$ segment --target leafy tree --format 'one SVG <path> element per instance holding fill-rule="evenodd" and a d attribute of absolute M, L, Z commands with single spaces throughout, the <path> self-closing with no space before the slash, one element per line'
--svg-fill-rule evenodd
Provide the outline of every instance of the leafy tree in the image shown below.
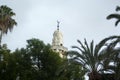
<path fill-rule="evenodd" d="M 0 38 L 0 46 L 1 44 L 2 35 L 4 34 L 7 34 L 8 30 L 11 31 L 12 31 L 14 25 L 17 25 L 16 21 L 12 18 L 15 14 L 12 10 L 12 9 L 4 5 L 0 6 L 0 32 L 1 30 Z"/>
<path fill-rule="evenodd" d="M 0 59 L 1 57 L 0 61 L 1 59 L 0 64 L 0 80 L 15 80 L 19 78 L 19 80 L 34 80 L 35 76 L 34 78 L 33 74 L 36 73 L 32 65 L 33 65 L 30 58 L 29 53 L 28 55 L 26 49 L 23 48 L 19 50 L 17 49 L 15 52 L 11 53 L 10 54 L 10 50 L 5 48 L 4 45 L 0 50 Z"/>
<path fill-rule="evenodd" d="M 1 57 L 0 62 L 0 80 L 4 79 L 5 80 L 16 80 L 16 75 L 17 77 L 16 72 L 15 68 L 16 70 L 15 66 L 16 67 L 14 58 L 12 57 L 12 53 L 11 55 L 9 48 L 8 50 L 7 47 L 4 45 L 3 45 L 0 50 L 0 59 Z"/>
<path fill-rule="evenodd" d="M 117 26 L 120 21 L 120 14 L 114 13 L 116 14 L 111 14 L 107 16 L 108 21 L 109 19 L 113 19 L 114 18 L 118 20 L 115 22 L 115 26 Z M 118 5 L 116 8 L 116 11 L 119 11 L 120 9 L 120 7 Z"/>
<path fill-rule="evenodd" d="M 34 75 L 33 77 L 34 72 L 35 72 L 33 67 L 31 66 L 33 65 L 31 59 L 30 60 L 30 55 L 28 54 L 26 49 L 22 48 L 19 50 L 17 49 L 13 54 L 13 58 L 15 59 L 16 63 L 16 70 L 17 74 L 16 72 L 17 76 L 16 78 L 19 77 L 19 80 L 34 80 Z"/>
<path fill-rule="evenodd" d="M 106 38 L 101 41 L 95 46 L 94 47 L 94 43 L 93 40 L 90 44 L 90 47 L 88 44 L 86 40 L 85 40 L 84 44 L 80 41 L 78 39 L 78 43 L 79 43 L 81 47 L 73 46 L 73 48 L 75 48 L 79 50 L 81 52 L 75 51 L 73 51 L 68 54 L 71 56 L 73 56 L 71 60 L 75 61 L 76 62 L 81 65 L 82 65 L 82 66 L 85 71 L 87 70 L 88 75 L 90 80 L 102 80 L 102 76 L 101 73 L 104 73 L 105 70 L 103 64 L 104 66 L 104 60 L 107 60 L 108 64 L 111 60 L 111 56 L 112 58 L 114 54 L 109 53 L 107 49 L 108 49 L 106 44 L 107 44 L 107 41 L 117 38 L 119 38 L 119 36 L 112 36 L 107 38 Z"/>
<path fill-rule="evenodd" d="M 56 72 L 61 64 L 62 62 L 62 60 L 57 53 L 53 52 L 50 48 L 50 45 L 46 45 L 43 43 L 44 42 L 37 39 L 31 39 L 26 41 L 28 42 L 27 49 L 28 52 L 31 56 L 31 60 L 33 61 L 35 69 L 37 70 L 36 79 L 37 80 L 57 80 L 58 78 L 56 74 Z"/>

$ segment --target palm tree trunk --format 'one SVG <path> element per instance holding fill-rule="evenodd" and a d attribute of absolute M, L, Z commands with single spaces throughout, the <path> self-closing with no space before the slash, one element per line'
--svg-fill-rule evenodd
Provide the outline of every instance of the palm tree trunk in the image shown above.
<path fill-rule="evenodd" d="M 1 45 L 2 37 L 2 32 L 1 30 L 0 37 L 0 47 L 1 49 Z"/>
<path fill-rule="evenodd" d="M 97 73 L 99 72 L 93 71 L 89 74 L 89 80 L 102 80 L 102 78 L 101 74 Z"/>

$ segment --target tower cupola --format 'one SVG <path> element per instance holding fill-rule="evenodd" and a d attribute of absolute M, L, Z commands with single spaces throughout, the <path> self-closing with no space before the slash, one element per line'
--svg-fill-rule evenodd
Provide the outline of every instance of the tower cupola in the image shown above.
<path fill-rule="evenodd" d="M 67 48 L 63 46 L 63 36 L 59 29 L 59 25 L 60 23 L 61 22 L 57 21 L 57 30 L 55 30 L 53 34 L 52 45 L 52 50 L 59 53 L 60 57 L 63 57 L 61 58 L 65 57 L 65 53 L 67 50 Z"/>

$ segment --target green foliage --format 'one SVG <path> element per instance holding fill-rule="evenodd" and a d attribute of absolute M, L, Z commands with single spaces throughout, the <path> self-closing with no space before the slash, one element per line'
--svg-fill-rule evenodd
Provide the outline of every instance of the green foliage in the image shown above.
<path fill-rule="evenodd" d="M 63 73 L 68 75 L 63 76 L 59 76 L 57 72 L 58 72 L 61 66 L 68 65 L 66 64 L 62 64 L 64 63 L 64 59 L 61 59 L 58 53 L 54 52 L 51 50 L 51 46 L 49 44 L 47 45 L 43 43 L 45 42 L 38 40 L 40 39 L 29 39 L 31 40 L 27 40 L 27 44 L 26 48 L 17 49 L 13 52 L 11 54 L 10 50 L 8 50 L 6 46 L 1 47 L 0 52 L 0 80 L 4 79 L 5 80 L 17 80 L 15 79 L 24 80 L 70 80 L 74 78 L 68 78 L 73 75 L 75 74 L 70 74 L 66 72 Z M 68 68 L 67 66 L 66 68 Z M 70 72 L 70 69 L 69 70 Z"/>
<path fill-rule="evenodd" d="M 14 25 L 17 25 L 16 21 L 11 17 L 15 16 L 15 13 L 12 11 L 13 10 L 5 5 L 1 5 L 3 6 L 0 6 L 0 29 L 2 32 L 7 34 L 8 30 L 12 31 L 10 30 L 12 30 Z"/>
<path fill-rule="evenodd" d="M 19 78 L 19 80 L 57 80 L 58 78 L 56 74 L 56 70 L 57 71 L 59 67 L 62 63 L 63 60 L 60 58 L 58 54 L 54 52 L 50 49 L 50 45 L 46 45 L 41 41 L 37 39 L 31 39 L 27 41 L 28 43 L 27 47 L 26 48 L 16 49 L 16 51 L 12 53 L 7 49 L 3 48 L 0 49 L 0 55 L 2 55 L 3 56 L 0 62 L 0 80 L 4 79 L 5 80 L 16 80 L 16 78 Z"/>
<path fill-rule="evenodd" d="M 20 79 L 21 80 L 32 80 L 33 76 L 32 75 L 33 73 L 31 72 L 35 72 L 32 70 L 34 70 L 32 66 L 32 62 L 30 58 L 30 55 L 28 54 L 26 49 L 23 48 L 19 50 L 17 49 L 13 54 L 13 56 L 16 62 L 17 78 L 19 75 Z M 32 79 L 29 79 L 30 78 Z"/>
<path fill-rule="evenodd" d="M 39 79 L 46 80 L 55 80 L 56 76 L 56 72 L 59 66 L 61 65 L 62 61 L 62 60 L 57 53 L 53 52 L 50 48 L 50 45 L 46 45 L 41 41 L 37 39 L 31 39 L 26 42 L 28 42 L 27 49 L 29 55 L 30 53 L 32 61 L 34 62 L 34 66 L 36 66 L 36 70 L 37 68 L 39 74 L 37 74 L 39 78 Z"/>
<path fill-rule="evenodd" d="M 116 14 L 111 14 L 107 16 L 108 21 L 110 19 L 116 18 L 114 19 L 118 20 L 115 22 L 115 26 L 117 26 L 120 21 L 120 14 L 114 13 Z M 120 11 L 120 7 L 118 5 L 116 8 L 116 11 Z"/>
<path fill-rule="evenodd" d="M 118 79 L 119 80 L 120 79 L 119 77 L 120 69 L 119 71 L 120 65 L 120 58 L 118 57 L 120 50 L 118 44 L 120 41 L 120 36 L 112 36 L 107 38 L 106 38 L 101 41 L 96 45 L 94 47 L 94 42 L 92 41 L 89 45 L 85 39 L 84 43 L 78 40 L 78 42 L 80 45 L 80 47 L 74 46 L 72 47 L 81 50 L 79 51 L 69 51 L 67 54 L 71 57 L 68 59 L 64 59 L 60 58 L 59 54 L 51 50 L 51 47 L 48 43 L 47 46 L 44 42 L 34 38 L 29 40 L 27 40 L 27 44 L 26 48 L 16 49 L 16 51 L 12 52 L 11 53 L 9 49 L 7 49 L 6 45 L 3 45 L 0 50 L 0 80 L 15 80 L 19 78 L 19 80 L 85 80 L 84 77 L 84 75 L 88 73 L 89 77 L 90 80 L 102 79 L 106 80 L 107 79 L 103 76 L 107 76 L 107 78 L 110 78 L 109 74 L 105 74 L 104 71 L 111 71 L 111 70 L 115 72 L 113 76 L 113 72 L 111 75 L 117 80 Z M 115 65 L 110 66 L 109 64 L 111 61 L 115 63 Z"/>
<path fill-rule="evenodd" d="M 17 25 L 16 21 L 11 17 L 15 16 L 15 13 L 12 11 L 13 10 L 5 5 L 1 5 L 3 6 L 0 6 L 0 32 L 1 30 L 0 39 L 0 46 L 1 44 L 2 35 L 4 34 L 7 34 L 8 30 L 11 32 L 15 24 L 16 25 Z"/>
<path fill-rule="evenodd" d="M 59 80 L 85 80 L 84 77 L 85 72 L 82 68 L 82 66 L 72 61 L 71 62 L 68 58 L 68 60 L 64 60 L 64 61 L 60 67 L 57 73 L 58 75 L 58 77 L 59 75 L 61 79 Z"/>
<path fill-rule="evenodd" d="M 9 52 L 11 51 L 6 48 L 2 47 L 0 50 L 0 59 L 1 57 L 0 62 L 0 80 L 4 80 L 2 79 L 7 80 L 15 80 L 16 76 L 17 76 L 16 73 L 16 67 L 14 58 L 13 58 L 11 53 Z"/>
<path fill-rule="evenodd" d="M 120 36 L 118 36 L 117 38 L 114 38 L 114 40 L 112 40 L 110 44 L 109 43 L 107 48 L 107 52 L 109 52 L 110 53 L 111 57 L 106 58 L 104 61 L 104 68 L 105 68 L 105 70 L 110 71 L 110 70 L 113 71 L 114 73 L 112 73 L 112 76 L 115 80 L 119 80 L 120 79 L 120 76 L 119 76 L 120 75 L 120 46 L 119 46 L 119 43 L 120 43 Z M 109 65 L 110 62 L 114 63 L 113 65 Z M 109 62 L 109 61 L 111 61 Z M 111 75 L 109 74 L 109 75 Z"/>
<path fill-rule="evenodd" d="M 118 54 L 120 51 L 120 50 L 115 48 L 120 39 L 120 36 L 112 36 L 107 38 L 106 38 L 101 41 L 95 46 L 94 47 L 94 42 L 92 41 L 89 46 L 87 42 L 85 39 L 84 44 L 80 41 L 78 40 L 79 45 L 80 43 L 80 47 L 76 46 L 73 46 L 73 48 L 75 48 L 79 50 L 81 52 L 75 51 L 71 51 L 68 53 L 71 57 L 72 55 L 71 60 L 75 62 L 76 62 L 83 67 L 84 70 L 88 72 L 86 73 L 90 73 L 87 75 L 89 75 L 89 79 L 92 80 L 98 80 L 102 79 L 102 77 L 101 73 L 105 74 L 104 73 L 104 71 L 109 71 L 111 70 L 107 68 L 105 70 L 105 66 L 109 66 L 109 64 L 111 61 L 115 61 L 112 59 L 116 59 L 112 56 L 115 56 L 117 52 Z M 112 40 L 113 40 L 113 42 L 109 42 Z"/>

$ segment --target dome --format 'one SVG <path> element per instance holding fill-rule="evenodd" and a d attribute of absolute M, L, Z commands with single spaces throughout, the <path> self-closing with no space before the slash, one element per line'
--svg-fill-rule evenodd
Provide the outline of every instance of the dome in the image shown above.
<path fill-rule="evenodd" d="M 53 34 L 53 36 L 52 45 L 56 46 L 54 45 L 58 46 L 56 45 L 61 45 L 62 47 L 63 43 L 63 37 L 62 33 L 58 30 L 56 30 Z"/>

